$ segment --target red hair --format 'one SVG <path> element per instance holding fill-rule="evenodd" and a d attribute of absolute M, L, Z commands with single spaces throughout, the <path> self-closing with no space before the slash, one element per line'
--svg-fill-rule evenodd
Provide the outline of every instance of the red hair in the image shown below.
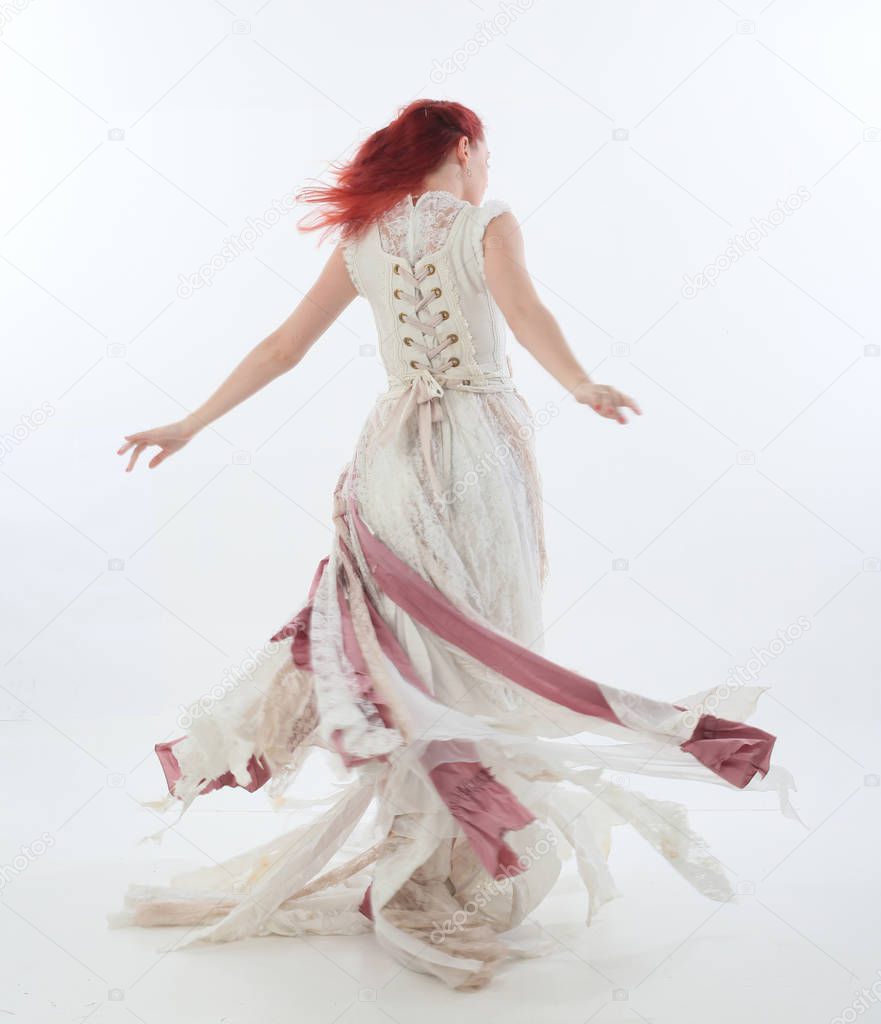
<path fill-rule="evenodd" d="M 419 190 L 426 175 L 437 168 L 463 135 L 473 142 L 484 139 L 483 123 L 473 111 L 459 103 L 448 101 L 417 100 L 400 109 L 394 121 L 366 138 L 348 164 L 334 165 L 335 184 L 303 188 L 295 195 L 298 201 L 315 204 L 319 209 L 298 221 L 298 229 L 304 232 L 325 229 L 321 239 L 339 227 L 342 240 L 356 235 L 399 200 Z"/>

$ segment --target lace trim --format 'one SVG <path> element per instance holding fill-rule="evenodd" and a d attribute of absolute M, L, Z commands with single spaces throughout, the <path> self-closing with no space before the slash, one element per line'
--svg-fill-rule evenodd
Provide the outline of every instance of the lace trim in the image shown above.
<path fill-rule="evenodd" d="M 365 297 L 365 292 L 357 270 L 356 257 L 356 250 L 357 240 L 352 240 L 341 243 L 342 254 L 348 273 L 353 285 L 360 296 Z"/>
<path fill-rule="evenodd" d="M 313 680 L 319 713 L 318 734 L 332 750 L 335 746 L 334 735 L 339 732 L 345 737 L 345 749 L 350 756 L 369 758 L 388 753 L 402 744 L 402 737 L 397 731 L 386 727 L 372 702 L 360 692 L 355 669 L 344 650 L 343 631 L 337 588 L 340 554 L 338 546 L 334 544 L 329 562 L 316 591 L 310 625 L 310 648 L 313 672 Z"/>
<path fill-rule="evenodd" d="M 510 205 L 506 202 L 501 200 L 489 200 L 480 207 L 475 208 L 472 212 L 472 219 L 474 224 L 473 245 L 476 262 L 481 277 L 485 277 L 485 263 L 483 241 L 486 229 L 491 220 L 506 212 L 512 212 Z"/>
<path fill-rule="evenodd" d="M 730 880 L 721 863 L 709 850 L 706 841 L 690 827 L 687 807 L 677 802 L 653 799 L 637 791 L 629 791 L 607 781 L 599 793 L 599 798 L 618 813 L 694 888 L 712 900 L 722 902 L 732 899 L 734 892 Z"/>
<path fill-rule="evenodd" d="M 431 190 L 421 194 L 414 204 L 410 196 L 405 197 L 380 216 L 378 223 L 381 248 L 387 253 L 407 260 L 411 265 L 426 257 L 440 251 L 448 239 L 460 211 L 471 204 L 444 190 Z"/>

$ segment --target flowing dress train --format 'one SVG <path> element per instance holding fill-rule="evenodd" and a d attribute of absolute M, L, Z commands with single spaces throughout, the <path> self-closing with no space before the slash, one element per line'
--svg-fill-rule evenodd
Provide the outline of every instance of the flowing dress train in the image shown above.
<path fill-rule="evenodd" d="M 167 886 L 131 886 L 112 925 L 196 925 L 185 943 L 229 941 L 251 935 L 355 934 L 370 931 L 395 960 L 459 989 L 480 989 L 506 959 L 538 955 L 549 947 L 525 919 L 551 890 L 571 849 L 588 896 L 588 921 L 618 893 L 608 863 L 612 827 L 629 825 L 693 887 L 714 901 L 734 895 L 725 870 L 690 826 L 684 805 L 658 800 L 616 782 L 618 773 L 703 781 L 731 788 L 776 790 L 783 814 L 798 819 L 787 794 L 795 785 L 786 769 L 770 762 L 775 736 L 745 723 L 764 688 L 710 689 L 662 702 L 596 682 L 543 656 L 542 597 L 548 569 L 534 433 L 539 421 L 513 383 L 505 353 L 506 327 L 485 283 L 483 237 L 488 222 L 509 207 L 498 200 L 476 207 L 439 189 L 397 203 L 343 250 L 353 284 L 372 309 L 389 388 L 377 398 L 333 493 L 334 541 L 318 565 L 300 610 L 269 639 L 252 671 L 204 713 L 193 713 L 185 736 L 155 746 L 171 793 L 161 806 L 187 809 L 197 796 L 229 785 L 266 791 L 280 802 L 309 755 L 321 749 L 338 764 L 344 781 L 310 822 L 215 867 L 180 874 Z"/>

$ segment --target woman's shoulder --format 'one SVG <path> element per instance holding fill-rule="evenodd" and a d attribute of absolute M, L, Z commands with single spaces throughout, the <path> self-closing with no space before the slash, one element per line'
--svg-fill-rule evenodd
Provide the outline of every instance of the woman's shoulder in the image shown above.
<path fill-rule="evenodd" d="M 484 272 L 485 250 L 487 243 L 487 230 L 495 219 L 506 214 L 513 216 L 512 208 L 509 202 L 500 198 L 486 199 L 481 205 L 471 205 L 468 210 L 468 230 L 464 234 L 464 243 L 467 251 L 466 262 L 475 266 L 482 276 Z"/>
<path fill-rule="evenodd" d="M 480 206 L 472 206 L 472 217 L 475 223 L 485 229 L 491 220 L 504 213 L 513 213 L 511 206 L 507 201 L 499 198 L 486 199 Z"/>
<path fill-rule="evenodd" d="M 498 218 L 504 215 L 514 216 L 511 204 L 506 200 L 499 198 L 492 198 L 484 201 L 480 206 L 471 206 L 470 213 L 471 229 L 470 234 L 475 248 L 483 249 L 485 238 L 490 224 Z M 498 227 L 502 228 L 501 221 Z"/>

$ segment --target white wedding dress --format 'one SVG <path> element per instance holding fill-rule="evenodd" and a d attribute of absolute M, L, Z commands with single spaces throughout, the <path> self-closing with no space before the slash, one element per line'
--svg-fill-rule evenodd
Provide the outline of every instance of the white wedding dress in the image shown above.
<path fill-rule="evenodd" d="M 334 491 L 334 544 L 320 562 L 301 610 L 271 638 L 249 678 L 192 720 L 185 737 L 156 747 L 171 793 L 162 806 L 187 808 L 198 795 L 229 785 L 265 790 L 279 801 L 310 753 L 320 749 L 338 759 L 345 780 L 310 823 L 222 864 L 176 877 L 168 887 L 132 886 L 112 925 L 202 924 L 185 943 L 231 940 L 261 934 L 351 934 L 370 931 L 396 960 L 456 988 L 477 989 L 510 957 L 538 955 L 546 948 L 524 921 L 554 885 L 566 850 L 572 849 L 588 896 L 588 921 L 617 892 L 607 861 L 612 826 L 630 825 L 697 890 L 717 901 L 733 895 L 727 874 L 689 825 L 685 807 L 616 784 L 616 773 L 686 779 L 740 788 L 777 790 L 782 813 L 797 818 L 787 795 L 794 783 L 785 768 L 769 765 L 774 736 L 745 724 L 763 688 L 745 686 L 723 694 L 710 690 L 662 702 L 600 684 L 542 656 L 542 594 L 547 572 L 540 483 L 532 440 L 537 420 L 509 376 L 505 324 L 485 284 L 483 238 L 487 223 L 508 207 L 497 200 L 475 207 L 444 190 L 404 198 L 343 249 L 352 282 L 372 308 L 389 390 L 379 395 Z"/>

